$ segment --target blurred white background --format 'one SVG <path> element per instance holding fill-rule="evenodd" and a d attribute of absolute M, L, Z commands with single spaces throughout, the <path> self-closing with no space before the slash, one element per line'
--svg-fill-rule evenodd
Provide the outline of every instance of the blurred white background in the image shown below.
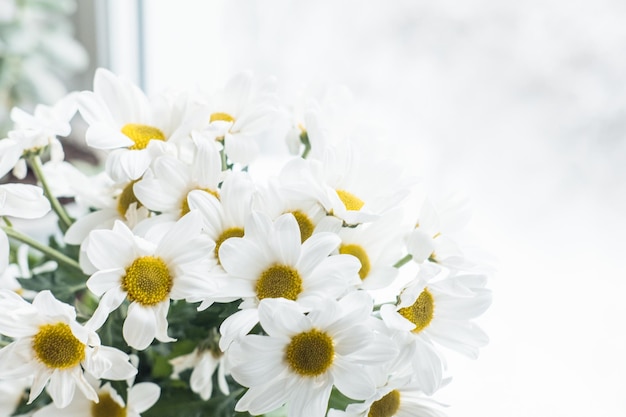
<path fill-rule="evenodd" d="M 449 417 L 557 417 L 626 416 L 626 266 L 626 8 L 624 0 L 474 0 L 318 1 L 297 2 L 285 0 L 243 1 L 152 0 L 141 2 L 111 1 L 107 17 L 112 36 L 106 65 L 137 80 L 151 94 L 172 86 L 217 88 L 238 70 L 249 69 L 262 76 L 276 76 L 285 102 L 294 101 L 302 91 L 314 91 L 326 85 L 346 85 L 353 93 L 355 111 L 389 137 L 387 153 L 400 157 L 408 172 L 419 175 L 435 189 L 463 189 L 472 197 L 474 216 L 469 228 L 476 246 L 487 252 L 497 271 L 490 285 L 494 292 L 494 304 L 480 322 L 493 340 L 476 362 L 452 355 L 449 365 L 454 381 L 435 398 L 450 404 Z"/>

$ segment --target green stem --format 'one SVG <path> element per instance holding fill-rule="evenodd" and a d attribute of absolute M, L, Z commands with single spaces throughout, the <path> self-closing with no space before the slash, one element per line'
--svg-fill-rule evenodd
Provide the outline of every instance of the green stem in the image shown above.
<path fill-rule="evenodd" d="M 51 203 L 52 208 L 59 218 L 61 223 L 60 224 L 62 231 L 66 232 L 73 222 L 69 215 L 56 197 L 52 193 L 43 172 L 41 159 L 37 154 L 28 159 L 37 178 L 41 184 L 45 195 Z"/>
<path fill-rule="evenodd" d="M 228 170 L 227 155 L 226 157 L 225 146 L 223 139 L 221 142 L 222 144 L 222 148 L 220 151 L 221 163 L 221 167 L 222 171 L 224 171 Z"/>
<path fill-rule="evenodd" d="M 308 137 L 308 133 L 307 131 L 303 131 L 300 136 L 301 143 L 305 144 L 305 148 L 301 156 L 304 159 L 306 159 L 308 155 L 311 150 L 311 145 L 310 141 Z"/>
<path fill-rule="evenodd" d="M 407 263 L 413 258 L 411 254 L 408 254 L 396 262 L 393 266 L 393 267 L 398 268 L 400 268 Z"/>
<path fill-rule="evenodd" d="M 81 267 L 78 262 L 62 253 L 45 245 L 14 229 L 9 227 L 0 226 L 0 227 L 9 237 L 26 244 L 39 251 L 45 254 L 59 263 L 63 264 L 78 271 L 82 274 L 83 272 Z"/>

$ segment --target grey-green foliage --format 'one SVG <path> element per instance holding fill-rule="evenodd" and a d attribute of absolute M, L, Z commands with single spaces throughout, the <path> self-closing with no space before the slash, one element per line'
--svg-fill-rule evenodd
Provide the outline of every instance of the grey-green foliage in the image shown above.
<path fill-rule="evenodd" d="M 10 127 L 9 113 L 12 107 L 17 106 L 28 108 L 37 103 L 51 104 L 66 93 L 65 83 L 72 75 L 85 69 L 88 62 L 87 52 L 74 38 L 70 17 L 76 8 L 76 0 L 3 0 L 0 12 L 0 133 L 3 138 Z"/>

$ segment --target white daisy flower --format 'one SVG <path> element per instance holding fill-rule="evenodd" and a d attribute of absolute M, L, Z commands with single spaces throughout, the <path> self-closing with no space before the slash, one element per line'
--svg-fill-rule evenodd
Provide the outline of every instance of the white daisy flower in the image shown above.
<path fill-rule="evenodd" d="M 15 124 L 15 130 L 9 132 L 8 139 L 0 141 L 0 178 L 12 169 L 15 177 L 22 179 L 26 176 L 27 170 L 26 163 L 22 157 L 25 152 L 36 152 L 49 146 L 51 161 L 56 162 L 62 161 L 64 157 L 63 147 L 56 136 L 68 136 L 71 131 L 70 121 L 75 114 L 77 109 L 75 92 L 59 100 L 54 106 L 36 105 L 33 116 L 18 108 L 12 108 L 11 117 Z"/>
<path fill-rule="evenodd" d="M 215 348 L 204 348 L 198 347 L 188 354 L 177 357 L 169 361 L 173 368 L 172 379 L 178 379 L 181 372 L 188 369 L 193 369 L 190 376 L 190 387 L 192 391 L 198 394 L 205 401 L 211 398 L 213 390 L 213 375 L 217 369 L 217 380 L 219 389 L 224 395 L 228 395 L 230 392 L 228 384 L 226 380 L 226 367 L 225 358 L 222 352 Z"/>
<path fill-rule="evenodd" d="M 89 126 L 86 132 L 86 143 L 94 148 L 112 150 L 107 159 L 106 165 L 107 171 L 115 181 L 139 179 L 155 157 L 165 153 L 177 153 L 175 143 L 186 138 L 192 129 L 198 127 L 193 106 L 189 106 L 185 97 L 170 99 L 162 98 L 150 102 L 145 94 L 128 80 L 101 68 L 96 71 L 93 92 L 87 91 L 81 93 L 78 98 L 79 111 Z"/>
<path fill-rule="evenodd" d="M 484 313 L 491 303 L 491 291 L 485 288 L 486 277 L 479 275 L 452 275 L 438 281 L 429 282 L 419 279 L 410 285 L 401 293 L 398 305 L 384 305 L 381 309 L 381 315 L 386 324 L 391 328 L 406 332 L 411 332 L 417 342 L 428 344 L 435 343 L 463 354 L 474 359 L 478 357 L 479 348 L 487 344 L 489 337 L 475 324 L 471 320 Z"/>
<path fill-rule="evenodd" d="M 0 309 L 4 312 L 0 317 L 0 333 L 15 339 L 12 343 L 0 350 L 0 379 L 34 376 L 30 392 L 29 403 L 33 401 L 45 387 L 56 406 L 60 408 L 66 407 L 71 401 L 77 387 L 90 400 L 97 401 L 97 395 L 85 378 L 84 371 L 95 377 L 113 380 L 124 380 L 138 372 L 130 363 L 126 354 L 114 348 L 100 345 L 100 340 L 94 331 L 82 326 L 77 322 L 74 308 L 55 299 L 48 290 L 40 292 L 30 304 L 12 291 L 0 290 Z"/>
<path fill-rule="evenodd" d="M 142 412 L 147 411 L 159 400 L 161 388 L 156 384 L 151 382 L 144 382 L 133 385 L 128 391 L 127 404 L 125 404 L 123 399 L 109 383 L 104 384 L 102 387 L 98 388 L 98 381 L 94 381 L 93 388 L 97 389 L 98 402 L 94 402 L 82 397 L 75 397 L 73 401 L 65 408 L 59 409 L 52 404 L 43 407 L 34 413 L 32 417 L 83 417 L 87 416 L 96 417 L 140 417 Z"/>
<path fill-rule="evenodd" d="M 315 308 L 322 299 L 337 299 L 359 283 L 358 272 L 360 265 L 355 257 L 348 255 L 328 256 L 339 246 L 340 238 L 333 233 L 315 233 L 302 244 L 298 223 L 292 214 L 284 214 L 273 222 L 263 213 L 253 212 L 246 224 L 246 233 L 243 238 L 233 238 L 223 243 L 220 249 L 220 258 L 223 267 L 228 275 L 219 291 L 224 297 L 242 298 L 241 310 L 227 318 L 220 327 L 221 334 L 220 347 L 224 350 L 233 339 L 247 334 L 258 321 L 257 306 L 261 300 L 269 298 L 282 298 L 293 300 L 304 312 Z"/>
<path fill-rule="evenodd" d="M 126 298 L 130 303 L 123 327 L 123 337 L 132 348 L 144 350 L 155 338 L 163 342 L 174 341 L 167 334 L 167 314 L 171 299 L 176 300 L 197 297 L 198 292 L 211 293 L 211 283 L 206 275 L 210 265 L 210 260 L 207 254 L 213 251 L 214 243 L 201 233 L 201 222 L 198 214 L 192 212 L 182 218 L 161 238 L 154 241 L 137 236 L 121 222 L 116 222 L 112 230 L 96 230 L 91 232 L 86 242 L 86 254 L 89 260 L 97 270 L 87 281 L 88 288 L 95 294 L 102 297 L 96 310 L 87 325 L 96 329 L 103 324 L 110 312 L 119 307 Z"/>
<path fill-rule="evenodd" d="M 196 210 L 202 215 L 204 232 L 215 242 L 215 248 L 213 252 L 214 259 L 220 262 L 219 251 L 222 244 L 230 238 L 243 236 L 245 223 L 251 211 L 253 196 L 256 191 L 254 183 L 248 174 L 244 172 L 233 172 L 225 178 L 219 191 L 219 199 L 213 194 L 198 190 L 193 190 L 188 193 L 188 205 L 192 211 Z"/>
<path fill-rule="evenodd" d="M 186 214 L 190 211 L 187 195 L 193 190 L 201 190 L 219 198 L 218 190 L 222 177 L 221 162 L 219 153 L 214 141 L 202 140 L 199 133 L 193 133 L 197 138 L 193 161 L 190 165 L 170 155 L 165 155 L 156 159 L 143 177 L 133 187 L 134 193 L 142 204 L 152 211 L 163 213 L 169 213 L 179 217 Z"/>
<path fill-rule="evenodd" d="M 397 350 L 388 339 L 374 332 L 367 322 L 370 318 L 372 307 L 371 299 L 363 292 L 354 292 L 338 302 L 330 299 L 321 300 L 316 309 L 305 315 L 294 301 L 282 299 L 268 299 L 261 301 L 259 308 L 260 323 L 267 336 L 249 335 L 234 343 L 227 353 L 232 364 L 231 373 L 235 380 L 249 389 L 235 406 L 236 411 L 247 411 L 255 415 L 262 414 L 278 408 L 286 403 L 289 417 L 321 417 L 325 415 L 330 394 L 333 386 L 350 398 L 361 400 L 371 397 L 375 393 L 378 368 L 397 354 Z"/>
<path fill-rule="evenodd" d="M 210 124 L 223 132 L 225 152 L 231 161 L 245 166 L 250 164 L 258 155 L 260 150 L 258 142 L 258 138 L 270 128 L 276 111 L 275 103 L 276 99 L 274 82 L 270 80 L 260 83 L 248 72 L 243 72 L 230 79 L 223 90 L 213 98 L 213 103 L 209 104 Z"/>
<path fill-rule="evenodd" d="M 322 159 L 295 159 L 286 164 L 280 175 L 280 179 L 293 198 L 310 200 L 319 202 L 329 214 L 339 217 L 348 225 L 354 225 L 375 220 L 389 209 L 397 206 L 408 193 L 407 184 L 402 183 L 397 179 L 402 178 L 397 167 L 374 160 L 366 160 L 357 149 L 346 144 L 341 151 L 333 148 L 327 148 Z"/>

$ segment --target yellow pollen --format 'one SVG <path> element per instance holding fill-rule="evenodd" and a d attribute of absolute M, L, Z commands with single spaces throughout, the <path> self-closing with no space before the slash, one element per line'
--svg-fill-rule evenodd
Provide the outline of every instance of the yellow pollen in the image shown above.
<path fill-rule="evenodd" d="M 133 262 L 126 270 L 126 274 L 122 279 L 122 288 L 127 294 L 127 298 L 131 301 L 136 301 L 145 306 L 150 306 L 155 305 L 167 299 L 171 290 L 173 284 L 173 280 L 167 267 L 163 260 L 157 257 L 147 256 L 136 258 Z"/>
<path fill-rule="evenodd" d="M 306 214 L 298 210 L 296 210 L 291 212 L 291 213 L 295 218 L 298 224 L 300 230 L 301 238 L 302 243 L 310 237 L 313 233 L 315 226 L 311 220 Z"/>
<path fill-rule="evenodd" d="M 344 190 L 336 190 L 339 197 L 345 206 L 347 210 L 354 211 L 358 211 L 363 207 L 365 203 L 360 199 L 354 195 Z"/>
<path fill-rule="evenodd" d="M 91 403 L 91 417 L 126 417 L 127 413 L 126 408 L 121 406 L 116 402 L 113 399 L 110 394 L 106 393 L 99 396 L 99 403 Z"/>
<path fill-rule="evenodd" d="M 234 122 L 235 118 L 229 114 L 221 112 L 217 112 L 210 115 L 210 123 L 217 121 Z"/>
<path fill-rule="evenodd" d="M 340 254 L 346 254 L 351 255 L 355 257 L 360 261 L 361 265 L 359 272 L 359 275 L 362 281 L 368 276 L 371 268 L 370 261 L 366 251 L 360 246 L 355 244 L 349 244 L 345 245 L 341 245 L 339 249 Z"/>
<path fill-rule="evenodd" d="M 132 203 L 136 203 L 138 208 L 142 206 L 141 202 L 139 201 L 134 193 L 133 188 L 134 184 L 139 180 L 135 180 L 128 183 L 124 188 L 121 193 L 117 198 L 117 210 L 120 215 L 124 218 L 128 209 Z"/>
<path fill-rule="evenodd" d="M 33 337 L 32 346 L 36 356 L 41 362 L 50 368 L 61 369 L 66 369 L 74 367 L 80 364 L 85 358 L 85 349 L 86 345 L 79 341 L 73 334 L 69 325 L 65 323 L 59 323 L 55 324 L 47 324 L 40 326 L 38 333 Z"/>
<path fill-rule="evenodd" d="M 190 212 L 190 210 L 187 197 L 189 193 L 185 196 L 185 197 L 182 202 L 181 213 L 181 217 L 185 215 Z M 212 190 L 208 188 L 196 188 L 196 189 L 189 191 L 199 190 L 204 191 L 212 195 L 218 199 L 219 199 L 219 194 L 215 191 Z"/>
<path fill-rule="evenodd" d="M 317 376 L 327 371 L 334 361 L 334 348 L 333 339 L 327 334 L 316 329 L 298 334 L 292 338 L 286 349 L 286 360 L 292 371 L 302 376 Z"/>
<path fill-rule="evenodd" d="M 165 141 L 166 138 L 163 132 L 158 128 L 146 125 L 138 124 L 127 124 L 122 127 L 121 132 L 132 140 L 134 144 L 128 148 L 134 150 L 140 150 L 146 148 L 151 140 L 156 140 Z"/>
<path fill-rule="evenodd" d="M 398 390 L 393 390 L 386 395 L 380 399 L 376 401 L 370 406 L 370 410 L 367 417 L 393 417 L 397 412 L 399 408 L 400 404 L 400 394 Z"/>
<path fill-rule="evenodd" d="M 434 315 L 434 299 L 431 293 L 426 289 L 424 289 L 413 305 L 398 310 L 399 315 L 400 314 L 408 320 L 415 324 L 416 328 L 412 330 L 415 333 L 419 333 L 431 323 Z"/>
<path fill-rule="evenodd" d="M 292 300 L 296 300 L 298 296 L 302 291 L 302 280 L 297 270 L 290 266 L 284 265 L 273 265 L 264 271 L 261 275 L 256 284 L 256 291 L 258 299 L 271 298 L 284 298 Z"/>
<path fill-rule="evenodd" d="M 219 249 L 221 246 L 227 239 L 235 237 L 244 237 L 244 232 L 243 228 L 237 227 L 233 227 L 223 231 L 216 240 L 216 245 L 214 251 L 215 256 L 219 263 Z"/>

